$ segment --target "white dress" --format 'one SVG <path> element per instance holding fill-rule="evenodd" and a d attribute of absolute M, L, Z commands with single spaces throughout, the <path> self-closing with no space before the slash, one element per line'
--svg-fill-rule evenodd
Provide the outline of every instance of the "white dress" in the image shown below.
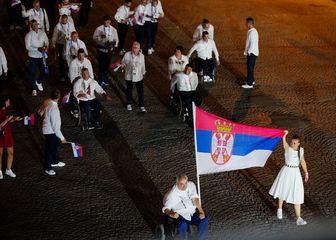
<path fill-rule="evenodd" d="M 274 198 L 278 198 L 283 200 L 288 203 L 297 204 L 302 204 L 304 201 L 304 189 L 302 177 L 300 171 L 299 164 L 300 166 L 300 161 L 298 155 L 298 151 L 293 149 L 294 148 L 289 147 L 288 151 L 285 155 L 285 165 L 281 169 L 276 178 L 269 192 Z M 303 148 L 300 148 L 300 156 L 303 156 L 304 152 Z"/>

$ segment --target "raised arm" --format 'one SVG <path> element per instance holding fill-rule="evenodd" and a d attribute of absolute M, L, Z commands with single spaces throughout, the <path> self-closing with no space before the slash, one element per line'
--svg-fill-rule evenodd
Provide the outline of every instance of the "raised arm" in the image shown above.
<path fill-rule="evenodd" d="M 288 130 L 286 130 L 284 131 L 283 142 L 283 146 L 285 150 L 285 152 L 287 152 L 289 148 L 289 144 L 287 142 L 286 137 L 288 134 Z"/>

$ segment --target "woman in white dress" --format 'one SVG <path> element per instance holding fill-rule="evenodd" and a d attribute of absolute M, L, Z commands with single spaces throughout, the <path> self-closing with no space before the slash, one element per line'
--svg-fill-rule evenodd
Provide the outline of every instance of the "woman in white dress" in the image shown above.
<path fill-rule="evenodd" d="M 300 140 L 298 136 L 294 135 L 291 140 L 290 145 L 287 143 L 286 138 L 288 132 L 286 129 L 283 139 L 283 144 L 285 151 L 285 165 L 281 169 L 274 182 L 269 192 L 273 197 L 279 199 L 277 214 L 277 219 L 282 219 L 282 207 L 284 201 L 288 203 L 294 204 L 295 213 L 297 218 L 296 225 L 305 225 L 308 223 L 301 218 L 301 205 L 304 201 L 304 191 L 303 182 L 299 167 L 301 163 L 302 168 L 305 173 L 305 182 L 309 181 L 308 180 L 308 175 L 307 166 L 304 157 L 304 149 L 300 145 Z"/>

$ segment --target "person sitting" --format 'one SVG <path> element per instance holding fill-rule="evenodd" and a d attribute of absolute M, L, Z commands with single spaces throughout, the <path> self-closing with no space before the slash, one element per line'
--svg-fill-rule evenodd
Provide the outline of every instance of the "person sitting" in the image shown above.
<path fill-rule="evenodd" d="M 100 129 L 102 128 L 100 117 L 101 105 L 99 101 L 95 98 L 95 92 L 103 96 L 108 100 L 112 100 L 106 93 L 100 85 L 95 80 L 90 77 L 89 72 L 87 68 L 82 68 L 82 78 L 79 79 L 74 83 L 73 90 L 74 95 L 77 99 L 82 112 L 85 114 L 87 127 L 90 130 L 95 128 Z"/>
<path fill-rule="evenodd" d="M 69 71 L 70 81 L 73 85 L 75 81 L 76 80 L 82 77 L 82 70 L 83 68 L 87 68 L 88 69 L 90 78 L 94 78 L 92 66 L 91 62 L 85 57 L 85 50 L 81 48 L 80 48 L 77 53 L 77 57 L 73 60 L 70 62 Z"/>
<path fill-rule="evenodd" d="M 169 77 L 170 81 L 177 72 L 182 72 L 185 70 L 185 66 L 189 63 L 189 60 L 187 56 L 183 55 L 183 52 L 184 50 L 182 46 L 177 46 L 175 49 L 175 53 L 169 58 L 168 65 L 168 79 Z"/>
<path fill-rule="evenodd" d="M 178 232 L 179 236 L 183 239 L 188 239 L 188 225 L 193 224 L 198 225 L 198 239 L 203 240 L 207 238 L 208 223 L 208 219 L 205 214 L 201 206 L 200 200 L 194 183 L 188 180 L 188 178 L 184 173 L 176 178 L 176 183 L 166 194 L 163 199 L 164 205 L 162 210 L 167 216 L 176 220 L 178 224 Z"/>
<path fill-rule="evenodd" d="M 212 57 L 212 53 L 214 53 L 218 66 L 220 63 L 219 58 L 219 54 L 214 41 L 215 40 L 209 39 L 209 35 L 207 31 L 202 32 L 202 40 L 197 41 L 190 50 L 188 54 L 188 59 L 192 55 L 195 50 L 197 53 L 198 58 L 197 60 L 200 67 L 203 73 L 203 81 L 206 82 L 208 81 L 212 83 L 214 75 L 213 72 L 215 67 L 215 63 Z"/>
<path fill-rule="evenodd" d="M 196 106 L 200 106 L 202 101 L 202 99 L 200 95 L 196 92 L 196 89 L 198 85 L 198 77 L 196 73 L 192 71 L 192 66 L 188 63 L 185 68 L 184 72 L 182 72 L 176 73 L 172 81 L 171 86 L 171 91 L 175 94 L 179 95 L 180 96 L 184 106 L 186 107 L 189 116 L 192 116 L 192 102 L 194 101 L 196 105 Z M 177 93 L 176 94 L 175 87 L 177 91 Z"/>
<path fill-rule="evenodd" d="M 214 39 L 214 26 L 210 23 L 208 19 L 203 19 L 203 20 L 202 24 L 198 25 L 194 32 L 193 37 L 193 41 L 196 42 L 202 39 L 202 35 L 204 31 L 207 31 L 209 34 L 209 39 L 215 40 Z"/>

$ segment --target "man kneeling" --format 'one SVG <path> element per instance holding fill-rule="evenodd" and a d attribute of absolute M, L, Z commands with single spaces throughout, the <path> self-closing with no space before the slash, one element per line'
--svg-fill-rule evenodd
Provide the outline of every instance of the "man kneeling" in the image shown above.
<path fill-rule="evenodd" d="M 96 128 L 101 129 L 102 127 L 100 119 L 101 103 L 95 98 L 95 90 L 99 94 L 103 96 L 108 100 L 112 100 L 106 93 L 100 85 L 94 79 L 90 78 L 89 72 L 87 68 L 82 68 L 82 78 L 76 81 L 73 87 L 74 96 L 79 100 L 79 104 L 82 111 L 86 116 L 87 124 L 88 129 L 92 129 Z"/>
<path fill-rule="evenodd" d="M 198 229 L 198 239 L 202 240 L 206 239 L 207 235 L 208 225 L 208 218 L 206 217 L 201 205 L 199 197 L 197 193 L 195 184 L 193 182 L 189 181 L 187 176 L 184 174 L 177 177 L 175 185 L 171 189 L 164 197 L 164 203 L 163 212 L 167 215 L 172 218 L 177 219 L 178 225 L 178 234 L 184 239 L 188 239 L 188 225 L 193 224 L 197 225 Z"/>

